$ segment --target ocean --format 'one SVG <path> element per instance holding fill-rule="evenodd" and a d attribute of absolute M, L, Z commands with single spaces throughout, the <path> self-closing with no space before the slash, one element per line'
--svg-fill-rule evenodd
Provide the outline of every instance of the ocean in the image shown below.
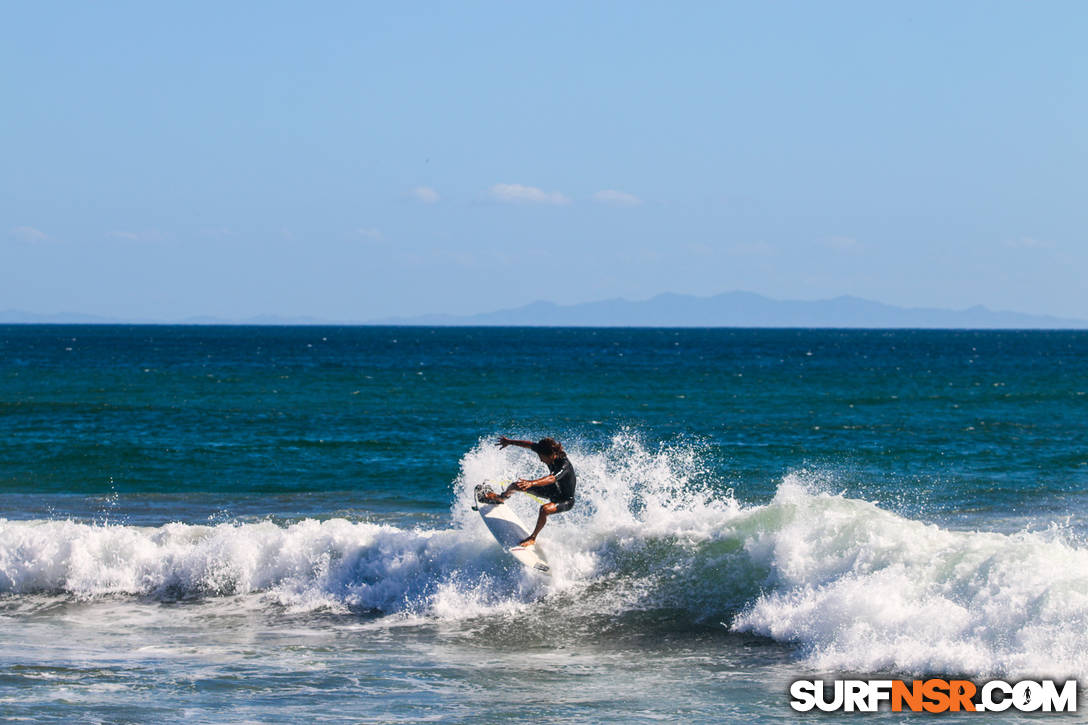
<path fill-rule="evenodd" d="M 7 325 L 0 335 L 0 720 L 83 722 L 574 722 L 578 723 L 796 721 L 787 690 L 795 678 L 875 677 L 1088 678 L 1088 332 L 1030 331 L 126 326 Z M 559 438 L 578 472 L 577 506 L 550 520 L 538 539 L 554 567 L 551 578 L 527 571 L 500 550 L 470 506 L 474 484 L 545 475 L 543 465 L 528 451 L 495 447 L 498 435 Z M 813 715 L 819 722 L 910 719 L 883 715 Z M 526 522 L 534 519 L 535 503 L 522 496 L 509 502 Z M 1040 719 L 1003 713 L 986 722 Z"/>

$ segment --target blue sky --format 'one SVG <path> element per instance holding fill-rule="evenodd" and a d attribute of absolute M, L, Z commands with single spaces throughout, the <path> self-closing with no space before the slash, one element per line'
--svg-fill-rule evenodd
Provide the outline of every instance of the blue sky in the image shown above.
<path fill-rule="evenodd" d="M 621 296 L 638 300 L 665 291 L 706 295 L 740 288 L 778 298 L 813 299 L 849 294 L 906 306 L 966 307 L 971 305 L 1088 318 L 1088 182 L 1088 55 L 1083 37 L 1088 8 L 1084 3 L 343 3 L 133 3 L 7 3 L 0 67 L 0 308 L 168 319 L 204 314 L 235 318 L 267 313 L 356 320 L 430 312 L 472 313 L 544 299 L 566 304 Z"/>

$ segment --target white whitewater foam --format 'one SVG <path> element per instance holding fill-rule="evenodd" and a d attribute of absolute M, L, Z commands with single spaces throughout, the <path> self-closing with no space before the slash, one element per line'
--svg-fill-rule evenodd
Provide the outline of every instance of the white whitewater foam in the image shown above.
<path fill-rule="evenodd" d="M 572 511 L 550 519 L 539 540 L 554 568 L 550 580 L 525 570 L 500 550 L 470 505 L 475 483 L 543 475 L 543 467 L 531 453 L 516 449 L 499 450 L 487 439 L 465 455 L 454 487 L 450 528 L 438 530 L 411 529 L 342 520 L 200 526 L 176 523 L 154 528 L 55 521 L 0 521 L 0 594 L 76 596 L 131 595 L 164 599 L 242 595 L 300 611 L 319 609 L 372 610 L 395 618 L 457 620 L 487 615 L 528 616 L 553 604 L 566 614 L 618 617 L 637 610 L 678 609 L 695 622 L 726 621 L 734 631 L 756 633 L 796 645 L 812 668 L 847 671 L 1088 677 L 1088 550 L 1058 531 L 1012 535 L 950 531 L 888 512 L 868 502 L 825 493 L 813 474 L 787 475 L 771 503 L 742 507 L 703 466 L 698 446 L 668 445 L 650 448 L 625 431 L 601 449 L 571 450 L 579 478 L 578 503 Z M 525 522 L 532 521 L 538 504 L 523 496 L 508 502 Z"/>
<path fill-rule="evenodd" d="M 485 543 L 454 531 L 405 531 L 394 527 L 336 519 L 326 521 L 306 520 L 283 528 L 272 523 L 195 526 L 176 523 L 156 528 L 85 524 L 66 521 L 0 521 L 0 592 L 16 593 L 53 592 L 85 597 L 125 594 L 159 597 L 214 596 L 260 592 L 285 605 L 302 609 L 327 606 L 396 611 L 426 611 L 429 597 L 446 583 L 465 578 L 479 580 L 478 568 L 486 561 Z"/>
<path fill-rule="evenodd" d="M 769 508 L 782 520 L 768 535 L 745 542 L 751 554 L 771 566 L 774 590 L 761 596 L 733 622 L 733 628 L 802 644 L 814 668 L 833 670 L 931 672 L 987 675 L 1082 676 L 1088 672 L 1088 551 L 1062 539 L 1059 532 L 1008 535 L 980 532 L 953 532 L 891 514 L 867 502 L 811 491 L 793 477 L 782 484 Z"/>

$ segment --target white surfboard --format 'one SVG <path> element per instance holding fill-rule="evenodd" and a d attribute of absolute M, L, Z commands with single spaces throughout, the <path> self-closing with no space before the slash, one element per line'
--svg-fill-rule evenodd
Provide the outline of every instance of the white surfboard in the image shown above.
<path fill-rule="evenodd" d="M 519 546 L 519 542 L 528 537 L 530 533 L 507 504 L 491 504 L 478 501 L 477 497 L 483 486 L 478 484 L 473 496 L 476 502 L 473 508 L 479 512 L 485 524 L 500 546 L 526 567 L 550 575 L 550 567 L 540 546 L 536 544 L 526 547 Z"/>

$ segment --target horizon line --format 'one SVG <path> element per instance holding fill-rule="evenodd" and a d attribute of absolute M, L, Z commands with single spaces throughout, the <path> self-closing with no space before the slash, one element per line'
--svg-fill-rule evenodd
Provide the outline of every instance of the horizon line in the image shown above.
<path fill-rule="evenodd" d="M 275 323 L 234 322 L 158 322 L 89 321 L 75 322 L 0 322 L 0 327 L 140 327 L 275 328 L 364 328 L 417 329 L 538 329 L 561 330 L 737 330 L 760 331 L 812 330 L 827 331 L 882 331 L 997 332 L 1088 332 L 1088 329 L 1075 327 L 1010 327 L 900 326 L 789 325 L 555 325 L 533 324 L 514 325 L 508 324 L 404 324 L 361 322 Z"/>

